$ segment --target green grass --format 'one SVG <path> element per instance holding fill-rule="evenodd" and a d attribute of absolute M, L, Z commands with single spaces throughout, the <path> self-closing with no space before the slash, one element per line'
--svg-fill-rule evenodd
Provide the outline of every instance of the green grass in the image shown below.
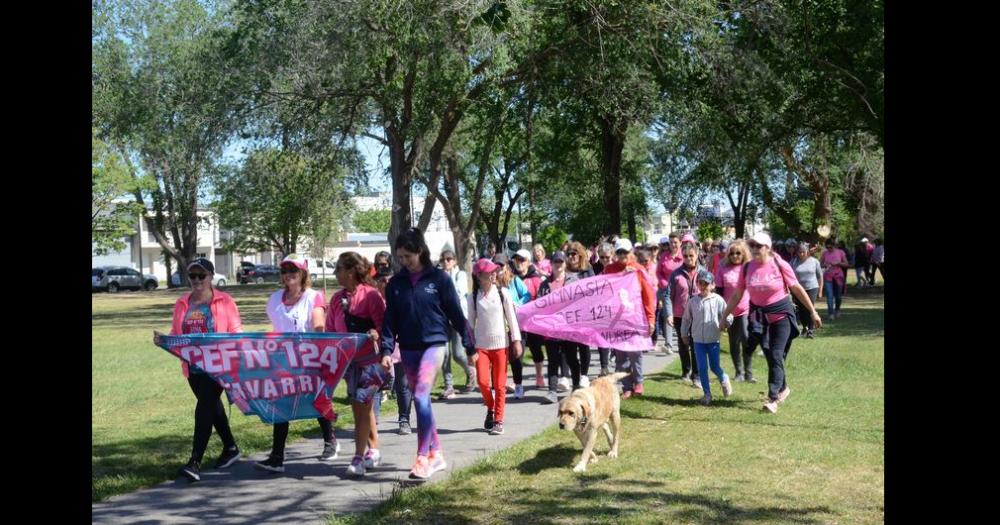
<path fill-rule="evenodd" d="M 787 366 L 791 395 L 776 415 L 760 411 L 766 384 L 766 361 L 758 355 L 753 362 L 760 384 L 735 383 L 733 397 L 723 399 L 717 381 L 713 380 L 714 406 L 707 408 L 696 403 L 702 392 L 679 382 L 679 359 L 661 373 L 646 376 L 646 396 L 623 401 L 624 436 L 619 459 L 607 459 L 607 441 L 598 441 L 599 462 L 579 476 L 570 470 L 582 450 L 574 434 L 554 428 L 482 460 L 438 483 L 398 491 L 391 499 L 367 513 L 331 517 L 330 523 L 617 523 L 879 523 L 884 521 L 884 322 L 881 290 L 851 290 L 843 306 L 843 317 L 819 331 L 816 340 L 796 339 Z M 725 354 L 722 367 L 732 373 L 730 355 Z"/>
<path fill-rule="evenodd" d="M 179 360 L 152 344 L 152 330 L 169 332 L 173 305 L 181 291 L 160 290 L 153 292 L 92 295 L 92 502 L 176 478 L 176 471 L 190 456 L 195 399 L 181 373 Z M 276 284 L 229 286 L 225 290 L 233 295 L 239 307 L 246 331 L 265 331 L 271 329 L 265 313 L 266 298 L 277 288 Z M 244 455 L 270 450 L 272 430 L 255 416 L 245 416 L 238 409 L 230 411 L 231 426 Z M 346 398 L 346 387 L 342 383 L 335 392 L 335 404 L 339 417 L 335 427 L 353 429 L 353 419 Z M 317 437 L 320 433 L 317 423 L 310 421 L 292 421 L 288 442 L 307 436 Z M 214 432 L 204 459 L 211 462 L 221 451 L 221 444 Z M 395 401 L 382 407 L 382 418 L 392 418 L 396 413 Z M 465 374 L 455 364 L 456 384 L 465 384 Z M 443 379 L 439 379 L 438 392 L 442 389 Z"/>

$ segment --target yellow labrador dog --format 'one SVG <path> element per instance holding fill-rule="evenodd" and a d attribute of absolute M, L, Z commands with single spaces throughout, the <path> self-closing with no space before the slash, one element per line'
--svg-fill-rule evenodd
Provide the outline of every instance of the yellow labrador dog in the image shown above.
<path fill-rule="evenodd" d="M 577 390 L 562 400 L 558 407 L 559 429 L 574 431 L 584 448 L 580 461 L 574 467 L 574 472 L 585 472 L 588 462 L 597 462 L 597 456 L 593 451 L 597 440 L 598 430 L 603 430 L 611 448 L 608 454 L 608 458 L 617 458 L 621 434 L 620 397 L 616 382 L 630 373 L 619 372 L 596 379 L 586 388 Z"/>

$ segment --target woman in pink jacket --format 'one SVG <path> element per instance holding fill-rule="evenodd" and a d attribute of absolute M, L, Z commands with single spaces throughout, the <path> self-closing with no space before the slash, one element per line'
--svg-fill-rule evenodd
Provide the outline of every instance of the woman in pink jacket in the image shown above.
<path fill-rule="evenodd" d="M 238 309 L 231 296 L 212 287 L 214 264 L 204 258 L 198 258 L 191 262 L 186 269 L 193 290 L 178 299 L 175 304 L 170 335 L 198 333 L 229 333 L 242 332 L 242 323 Z M 197 399 L 195 410 L 195 419 L 192 452 L 188 463 L 180 469 L 180 474 L 192 481 L 200 481 L 200 466 L 214 426 L 223 443 L 223 450 L 216 463 L 216 468 L 227 468 L 237 461 L 241 455 L 232 432 L 220 397 L 223 391 L 222 386 L 210 376 L 198 368 L 190 370 L 186 363 L 182 363 L 182 371 Z"/>

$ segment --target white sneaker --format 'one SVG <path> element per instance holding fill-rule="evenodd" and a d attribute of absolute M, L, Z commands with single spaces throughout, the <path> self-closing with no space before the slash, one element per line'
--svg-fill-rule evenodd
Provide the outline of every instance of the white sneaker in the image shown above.
<path fill-rule="evenodd" d="M 557 391 L 561 393 L 568 392 L 571 388 L 571 380 L 566 377 L 560 377 L 557 382 Z"/>
<path fill-rule="evenodd" d="M 364 467 L 367 469 L 378 467 L 381 463 L 381 455 L 379 449 L 369 449 L 365 454 L 363 459 L 364 461 Z"/>
<path fill-rule="evenodd" d="M 590 383 L 589 379 L 586 375 L 582 375 L 580 378 L 580 384 L 581 388 L 585 388 L 589 387 Z"/>
<path fill-rule="evenodd" d="M 351 475 L 358 476 L 364 476 L 366 472 L 365 461 L 361 456 L 357 456 L 355 455 L 352 460 L 350 464 L 347 468 L 347 472 Z"/>
<path fill-rule="evenodd" d="M 522 399 L 524 396 L 524 389 L 522 385 L 518 384 L 519 385 L 515 385 L 514 398 L 517 399 Z"/>

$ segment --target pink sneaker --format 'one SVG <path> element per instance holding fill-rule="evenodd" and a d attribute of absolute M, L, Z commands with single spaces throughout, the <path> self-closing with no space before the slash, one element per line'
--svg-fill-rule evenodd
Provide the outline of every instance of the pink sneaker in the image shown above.
<path fill-rule="evenodd" d="M 541 388 L 539 389 L 544 389 L 546 386 L 544 378 L 541 376 L 536 376 L 536 387 Z"/>
<path fill-rule="evenodd" d="M 431 475 L 446 468 L 447 464 L 444 458 L 443 453 L 439 450 L 435 450 L 430 453 L 429 460 L 429 472 Z"/>
<path fill-rule="evenodd" d="M 630 398 L 633 394 L 633 393 L 634 392 L 626 390 L 628 391 L 624 391 L 621 396 L 621 399 L 626 399 Z"/>
<path fill-rule="evenodd" d="M 791 388 L 787 387 L 785 389 L 779 392 L 777 401 L 778 403 L 782 403 L 786 400 L 790 393 L 790 389 Z"/>
<path fill-rule="evenodd" d="M 775 400 L 768 400 L 763 405 L 762 409 L 767 411 L 771 413 L 776 413 L 778 409 L 778 402 Z"/>
<path fill-rule="evenodd" d="M 643 395 L 644 391 L 643 384 L 641 383 L 636 383 L 634 387 L 634 394 L 638 396 Z"/>
<path fill-rule="evenodd" d="M 430 466 L 428 456 L 418 455 L 414 465 L 410 472 L 409 478 L 413 479 L 428 479 L 431 475 Z"/>

